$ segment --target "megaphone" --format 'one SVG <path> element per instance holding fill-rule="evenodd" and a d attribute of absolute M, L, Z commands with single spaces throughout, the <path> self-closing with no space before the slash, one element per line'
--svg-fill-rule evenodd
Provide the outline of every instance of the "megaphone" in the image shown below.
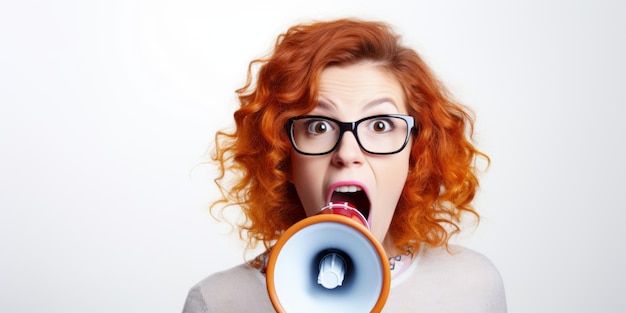
<path fill-rule="evenodd" d="M 388 297 L 390 286 L 390 272 L 388 260 L 382 247 L 370 232 L 367 222 L 360 212 L 348 203 L 335 204 L 331 203 L 316 215 L 304 219 L 290 227 L 277 241 L 270 254 L 266 270 L 266 280 L 269 297 L 277 312 L 359 312 L 380 312 Z"/>

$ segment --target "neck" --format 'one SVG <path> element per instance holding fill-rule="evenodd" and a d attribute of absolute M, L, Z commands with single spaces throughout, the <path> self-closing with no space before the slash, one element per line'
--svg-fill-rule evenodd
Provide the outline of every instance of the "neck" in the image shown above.
<path fill-rule="evenodd" d="M 383 239 L 382 245 L 388 258 L 396 257 L 396 256 L 407 253 L 406 252 L 406 250 L 403 250 L 396 247 L 392 238 L 388 235 L 387 235 L 384 240 Z"/>

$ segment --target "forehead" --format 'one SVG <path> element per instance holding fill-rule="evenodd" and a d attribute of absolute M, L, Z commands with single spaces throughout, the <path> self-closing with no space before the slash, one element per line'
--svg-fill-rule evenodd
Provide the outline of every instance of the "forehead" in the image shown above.
<path fill-rule="evenodd" d="M 406 108 L 405 99 L 401 85 L 394 75 L 381 66 L 371 62 L 366 62 L 343 66 L 332 66 L 325 69 L 321 74 L 319 84 L 319 101 L 318 106 L 321 109 L 330 109 L 340 107 L 355 107 L 365 110 L 386 106 L 393 107 L 400 113 L 406 113 Z"/>

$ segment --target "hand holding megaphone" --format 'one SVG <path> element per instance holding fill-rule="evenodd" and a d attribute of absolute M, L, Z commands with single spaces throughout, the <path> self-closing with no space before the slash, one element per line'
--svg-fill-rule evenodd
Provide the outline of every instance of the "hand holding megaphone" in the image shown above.
<path fill-rule="evenodd" d="M 348 202 L 342 203 L 331 203 L 316 215 L 306 218 L 289 228 L 279 239 L 272 250 L 267 265 L 266 279 L 268 292 L 274 308 L 279 312 L 380 312 L 385 304 L 390 289 L 390 275 L 389 264 L 383 248 L 369 231 L 369 226 L 365 217 Z"/>

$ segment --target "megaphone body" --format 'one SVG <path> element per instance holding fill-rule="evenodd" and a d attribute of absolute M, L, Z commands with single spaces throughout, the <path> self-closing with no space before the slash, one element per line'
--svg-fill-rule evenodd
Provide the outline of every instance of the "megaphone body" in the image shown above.
<path fill-rule="evenodd" d="M 390 287 L 390 276 L 389 264 L 384 250 L 368 229 L 367 221 L 358 211 L 347 204 L 335 205 L 331 203 L 318 214 L 304 219 L 290 227 L 279 239 L 274 246 L 268 260 L 266 272 L 267 289 L 272 303 L 277 312 L 380 312 L 387 299 Z"/>

